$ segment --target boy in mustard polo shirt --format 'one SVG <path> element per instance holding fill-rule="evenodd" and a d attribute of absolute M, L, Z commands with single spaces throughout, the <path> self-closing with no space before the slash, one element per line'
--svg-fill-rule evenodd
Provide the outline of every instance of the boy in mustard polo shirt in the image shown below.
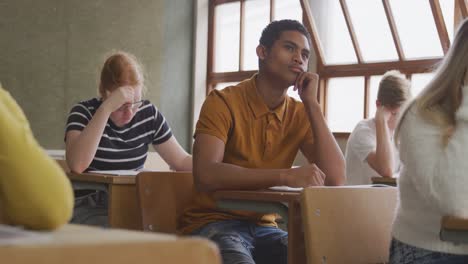
<path fill-rule="evenodd" d="M 211 193 L 217 190 L 236 189 L 252 190 L 284 185 L 295 187 L 329 185 L 342 185 L 345 180 L 345 165 L 343 156 L 323 117 L 317 98 L 318 75 L 307 71 L 310 49 L 310 36 L 302 24 L 291 19 L 271 22 L 264 30 L 256 51 L 259 59 L 259 71 L 253 77 L 234 86 L 210 93 L 203 105 L 196 128 L 194 148 L 194 173 L 195 183 L 199 192 L 192 207 L 188 208 L 181 220 L 181 233 L 205 236 L 217 243 L 220 248 L 224 264 L 239 263 L 287 263 L 287 233 L 277 228 L 275 214 L 260 215 L 256 213 L 224 210 L 217 208 Z M 306 157 L 310 164 L 296 168 L 290 168 L 299 149 Z M 294 85 L 303 102 L 297 101 L 287 95 L 287 88 Z"/>

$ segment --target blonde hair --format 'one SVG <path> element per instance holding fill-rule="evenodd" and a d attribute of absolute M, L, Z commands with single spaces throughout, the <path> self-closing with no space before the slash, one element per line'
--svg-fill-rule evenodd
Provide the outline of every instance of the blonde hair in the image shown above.
<path fill-rule="evenodd" d="M 395 133 L 396 143 L 398 140 L 398 136 L 402 121 L 410 108 L 415 105 L 418 112 L 424 119 L 440 127 L 442 131 L 441 141 L 445 146 L 450 136 L 452 130 L 456 125 L 455 114 L 461 104 L 462 94 L 462 90 L 468 65 L 468 19 L 465 19 L 461 24 L 458 29 L 452 45 L 436 71 L 434 77 L 416 98 L 404 111 L 401 117 Z"/>
<path fill-rule="evenodd" d="M 129 53 L 122 51 L 114 51 L 107 57 L 101 70 L 99 87 L 98 89 L 98 93 L 101 97 L 105 97 L 107 91 L 112 91 L 120 86 L 124 85 L 141 86 L 143 92 L 146 89 L 144 83 L 145 81 L 143 72 L 143 68 L 135 56 Z"/>
<path fill-rule="evenodd" d="M 409 92 L 411 84 L 405 77 L 405 76 L 396 70 L 392 70 L 385 73 L 382 78 L 380 82 L 377 96 L 377 100 L 384 106 L 393 107 L 398 107 L 405 103 L 410 97 L 410 92 Z"/>

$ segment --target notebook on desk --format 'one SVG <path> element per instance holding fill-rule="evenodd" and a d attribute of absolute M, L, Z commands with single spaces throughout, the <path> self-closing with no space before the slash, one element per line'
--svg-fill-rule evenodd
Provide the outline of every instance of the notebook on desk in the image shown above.
<path fill-rule="evenodd" d="M 274 186 L 267 189 L 276 191 L 293 192 L 302 192 L 304 188 L 300 187 L 296 187 L 282 186 Z M 357 185 L 339 186 L 333 186 L 333 188 L 338 188 L 343 187 L 348 188 L 352 187 L 356 188 L 369 187 L 391 187 L 391 186 L 383 184 L 373 184 L 369 185 Z"/>
<path fill-rule="evenodd" d="M 101 174 L 123 176 L 135 176 L 142 171 L 126 170 L 94 170 L 92 171 L 87 171 L 90 173 L 97 174 Z"/>
<path fill-rule="evenodd" d="M 162 171 L 160 170 L 153 170 L 143 169 L 138 171 L 132 170 L 94 170 L 88 171 L 88 173 L 99 174 L 109 175 L 118 176 L 135 176 L 141 172 L 153 172 Z"/>
<path fill-rule="evenodd" d="M 300 192 L 304 189 L 302 187 L 294 188 L 296 187 L 282 186 L 275 186 L 267 188 L 270 190 L 278 191 L 295 192 Z"/>
<path fill-rule="evenodd" d="M 0 224 L 0 246 L 5 245 L 12 245 L 21 243 L 23 241 L 38 243 L 45 242 L 50 240 L 50 233 L 48 232 L 29 231 L 19 227 L 12 226 Z"/>

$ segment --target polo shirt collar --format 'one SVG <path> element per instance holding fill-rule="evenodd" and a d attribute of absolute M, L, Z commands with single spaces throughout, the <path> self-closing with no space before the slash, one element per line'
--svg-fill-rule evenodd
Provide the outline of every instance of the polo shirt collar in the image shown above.
<path fill-rule="evenodd" d="M 273 113 L 280 122 L 281 123 L 285 113 L 287 106 L 288 102 L 288 98 L 287 96 L 281 105 L 274 109 L 270 110 L 259 93 L 256 87 L 256 81 L 257 73 L 248 80 L 249 84 L 246 88 L 247 97 L 249 106 L 253 113 L 256 119 L 257 119 L 269 113 Z"/>

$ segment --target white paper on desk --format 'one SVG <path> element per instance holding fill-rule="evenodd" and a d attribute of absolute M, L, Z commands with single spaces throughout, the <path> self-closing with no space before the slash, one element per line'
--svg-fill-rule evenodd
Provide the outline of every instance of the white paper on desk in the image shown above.
<path fill-rule="evenodd" d="M 18 244 L 26 240 L 29 243 L 42 243 L 47 241 L 51 239 L 50 233 L 46 232 L 28 231 L 18 227 L 0 224 L 0 245 L 9 245 Z"/>
<path fill-rule="evenodd" d="M 143 170 L 134 171 L 136 170 L 96 170 L 88 171 L 89 173 L 100 174 L 111 175 L 116 176 L 114 175 L 121 176 L 135 176 L 141 172 L 159 172 L 162 170 L 145 169 L 141 169 Z"/>
<path fill-rule="evenodd" d="M 137 175 L 140 171 L 128 170 L 96 170 L 92 171 L 88 171 L 89 173 L 102 174 L 112 175 L 125 176 L 133 176 Z"/>
<path fill-rule="evenodd" d="M 304 189 L 301 187 L 296 187 L 298 188 L 286 186 L 274 186 L 269 188 L 270 190 L 279 191 L 296 192 L 300 192 Z"/>

